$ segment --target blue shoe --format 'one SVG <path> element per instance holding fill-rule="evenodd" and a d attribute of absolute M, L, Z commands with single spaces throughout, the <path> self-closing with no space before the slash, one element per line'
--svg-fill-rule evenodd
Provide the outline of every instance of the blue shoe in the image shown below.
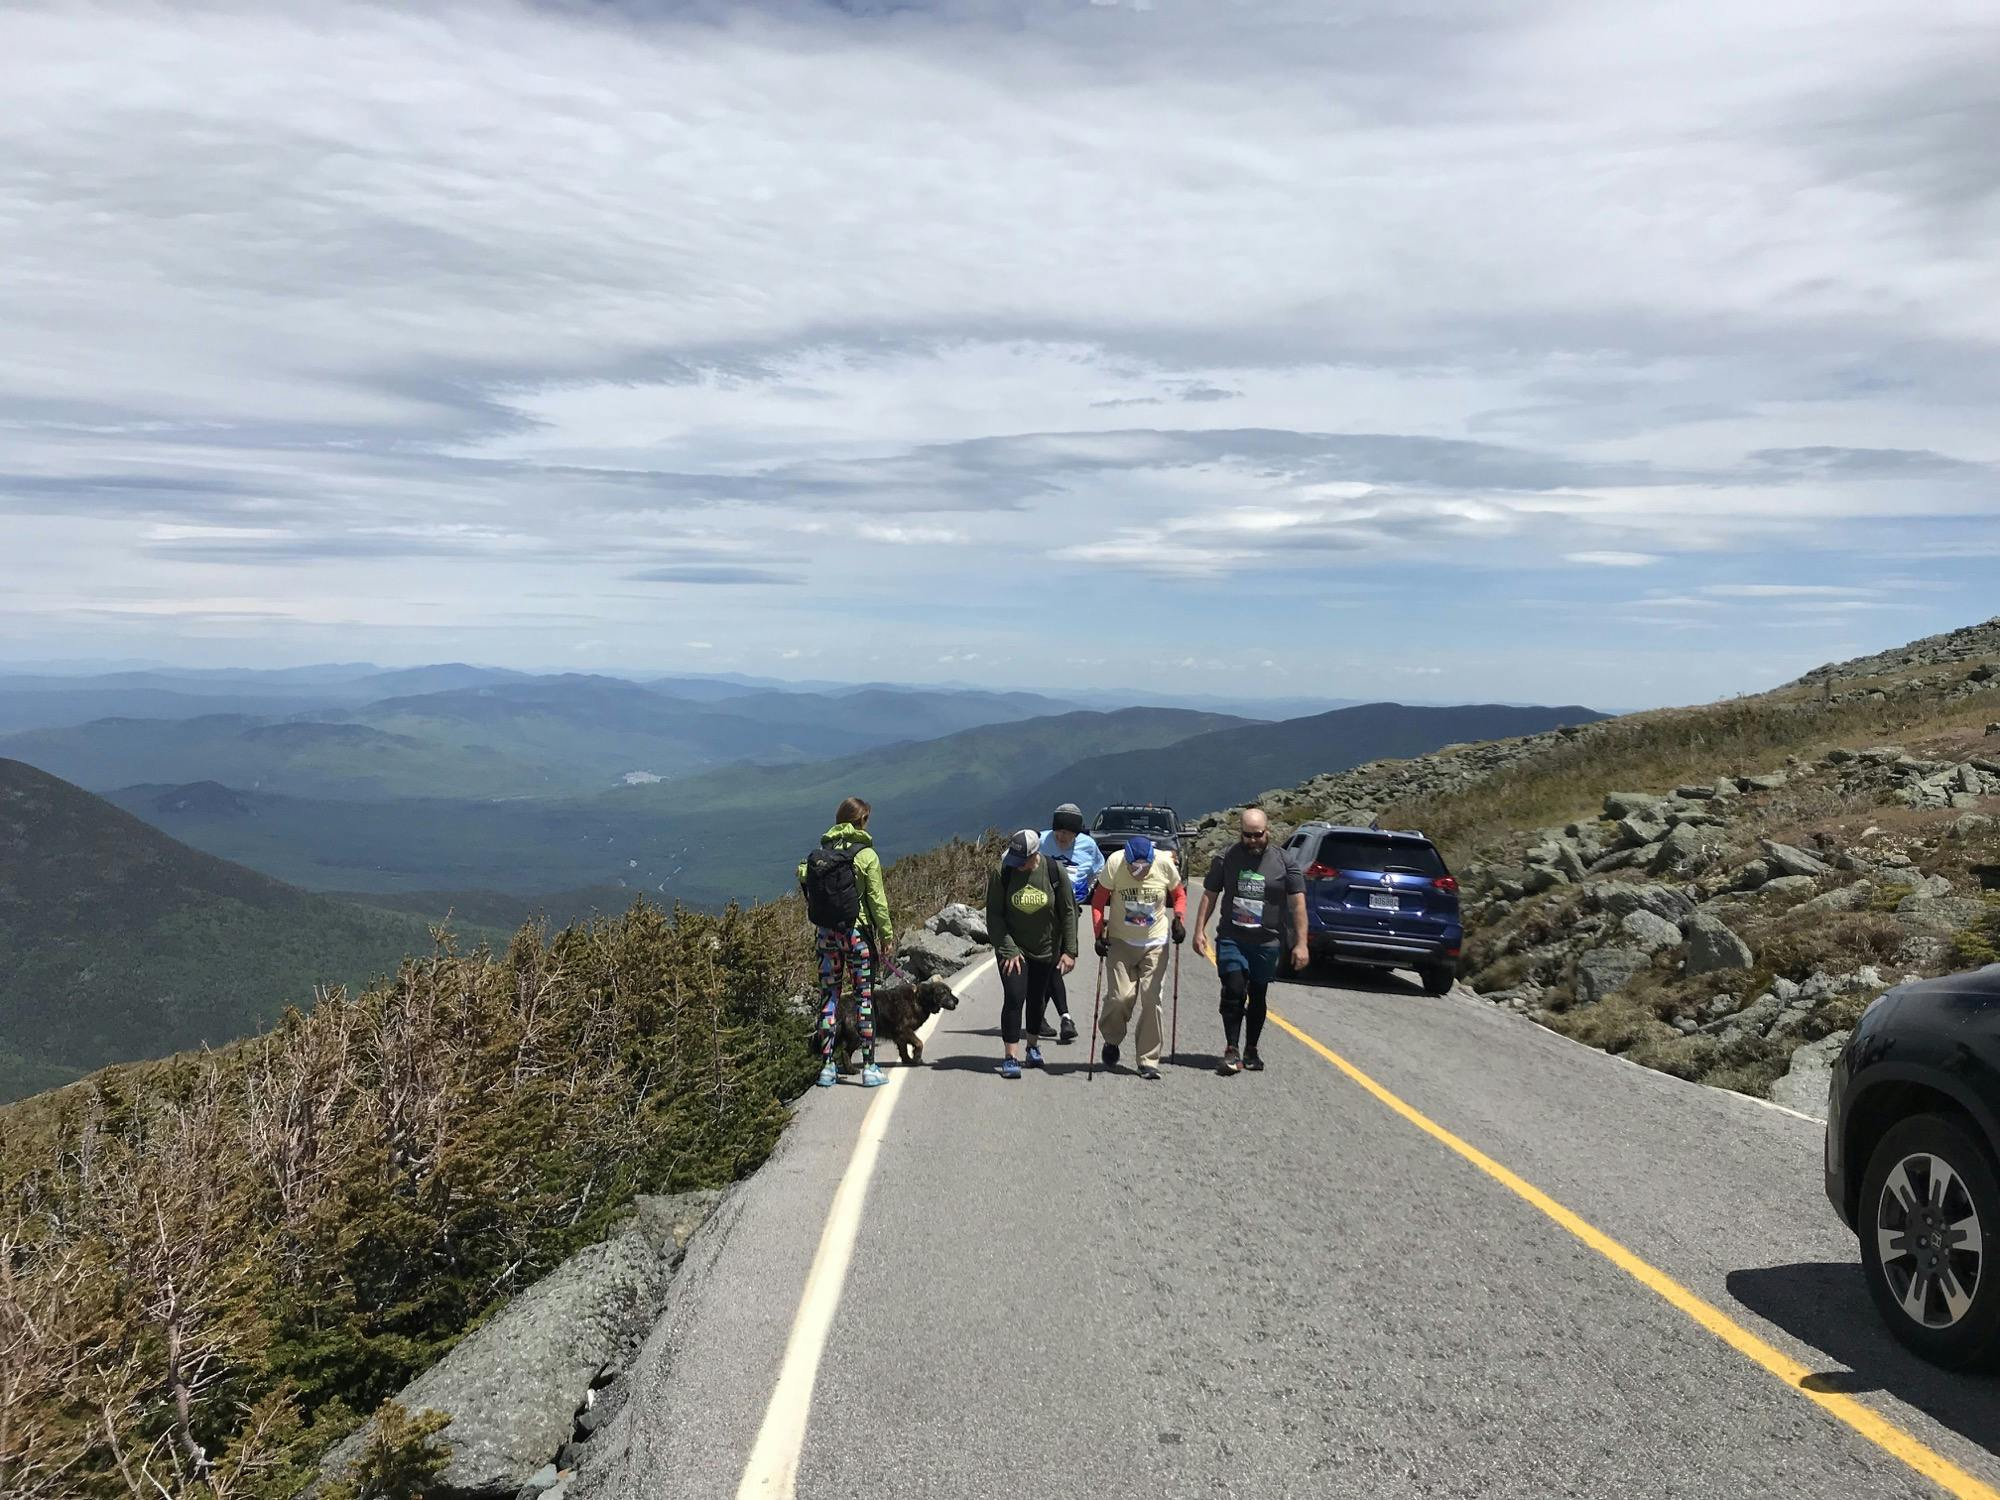
<path fill-rule="evenodd" d="M 1020 1063 L 1012 1057 L 1007 1057 L 1002 1060 L 999 1069 L 1000 1076 L 1005 1079 L 1018 1079 L 1023 1075 Z"/>
<path fill-rule="evenodd" d="M 1031 1045 L 1026 1048 L 1025 1055 L 1025 1065 L 1034 1068 L 1040 1068 L 1044 1066 L 1044 1060 L 1039 1046 Z"/>
<path fill-rule="evenodd" d="M 837 1082 L 838 1072 L 834 1063 L 830 1061 L 822 1067 L 817 1079 L 817 1086 L 823 1088 L 830 1088 Z"/>
<path fill-rule="evenodd" d="M 861 1083 L 864 1088 L 872 1088 L 881 1086 L 887 1081 L 879 1066 L 871 1062 L 865 1065 L 861 1074 Z"/>

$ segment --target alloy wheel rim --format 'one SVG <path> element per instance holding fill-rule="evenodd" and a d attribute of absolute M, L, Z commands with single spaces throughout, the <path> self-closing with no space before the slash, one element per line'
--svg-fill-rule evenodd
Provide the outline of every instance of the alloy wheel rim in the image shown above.
<path fill-rule="evenodd" d="M 1877 1248 L 1888 1285 L 1906 1317 L 1928 1329 L 1949 1329 L 1965 1319 L 1979 1293 L 1985 1269 L 1984 1237 L 1978 1211 L 1960 1174 L 1943 1158 L 1933 1153 L 1913 1153 L 1899 1162 L 1884 1183 L 1876 1219 Z"/>

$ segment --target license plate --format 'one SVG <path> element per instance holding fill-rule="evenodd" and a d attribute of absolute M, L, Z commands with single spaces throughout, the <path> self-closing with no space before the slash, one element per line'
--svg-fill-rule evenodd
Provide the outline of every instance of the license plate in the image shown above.
<path fill-rule="evenodd" d="M 1376 894 L 1369 897 L 1371 909 L 1395 911 L 1400 909 L 1399 897 L 1392 895 L 1386 895 Z"/>

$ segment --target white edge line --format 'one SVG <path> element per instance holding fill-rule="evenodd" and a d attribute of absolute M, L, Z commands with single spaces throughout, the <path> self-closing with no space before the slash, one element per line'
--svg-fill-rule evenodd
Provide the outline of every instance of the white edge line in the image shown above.
<path fill-rule="evenodd" d="M 893 1069 L 864 1115 L 849 1163 L 838 1186 L 810 1269 L 769 1404 L 736 1493 L 739 1500 L 792 1500 L 819 1368 L 844 1287 L 876 1158 L 909 1068 Z M 997 962 L 992 956 L 952 977 L 951 988 L 959 995 Z M 926 1044 L 943 1017 L 940 1010 L 917 1033 Z"/>

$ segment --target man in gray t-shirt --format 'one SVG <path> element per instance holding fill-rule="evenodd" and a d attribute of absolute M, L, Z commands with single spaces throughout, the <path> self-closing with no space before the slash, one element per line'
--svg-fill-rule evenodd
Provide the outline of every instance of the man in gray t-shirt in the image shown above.
<path fill-rule="evenodd" d="M 1310 961 L 1303 875 L 1281 850 L 1270 847 L 1267 814 L 1254 806 L 1241 813 L 1238 842 L 1209 867 L 1194 932 L 1196 953 L 1210 957 L 1206 923 L 1219 904 L 1221 909 L 1213 955 L 1221 980 L 1221 1010 L 1227 1046 L 1218 1071 L 1231 1076 L 1245 1068 L 1261 1072 L 1264 1066 L 1258 1046 L 1267 1013 L 1267 991 L 1277 970 L 1281 944 L 1289 930 L 1295 967 L 1303 970 Z M 1236 1043 L 1248 1022 L 1241 1055 Z"/>

